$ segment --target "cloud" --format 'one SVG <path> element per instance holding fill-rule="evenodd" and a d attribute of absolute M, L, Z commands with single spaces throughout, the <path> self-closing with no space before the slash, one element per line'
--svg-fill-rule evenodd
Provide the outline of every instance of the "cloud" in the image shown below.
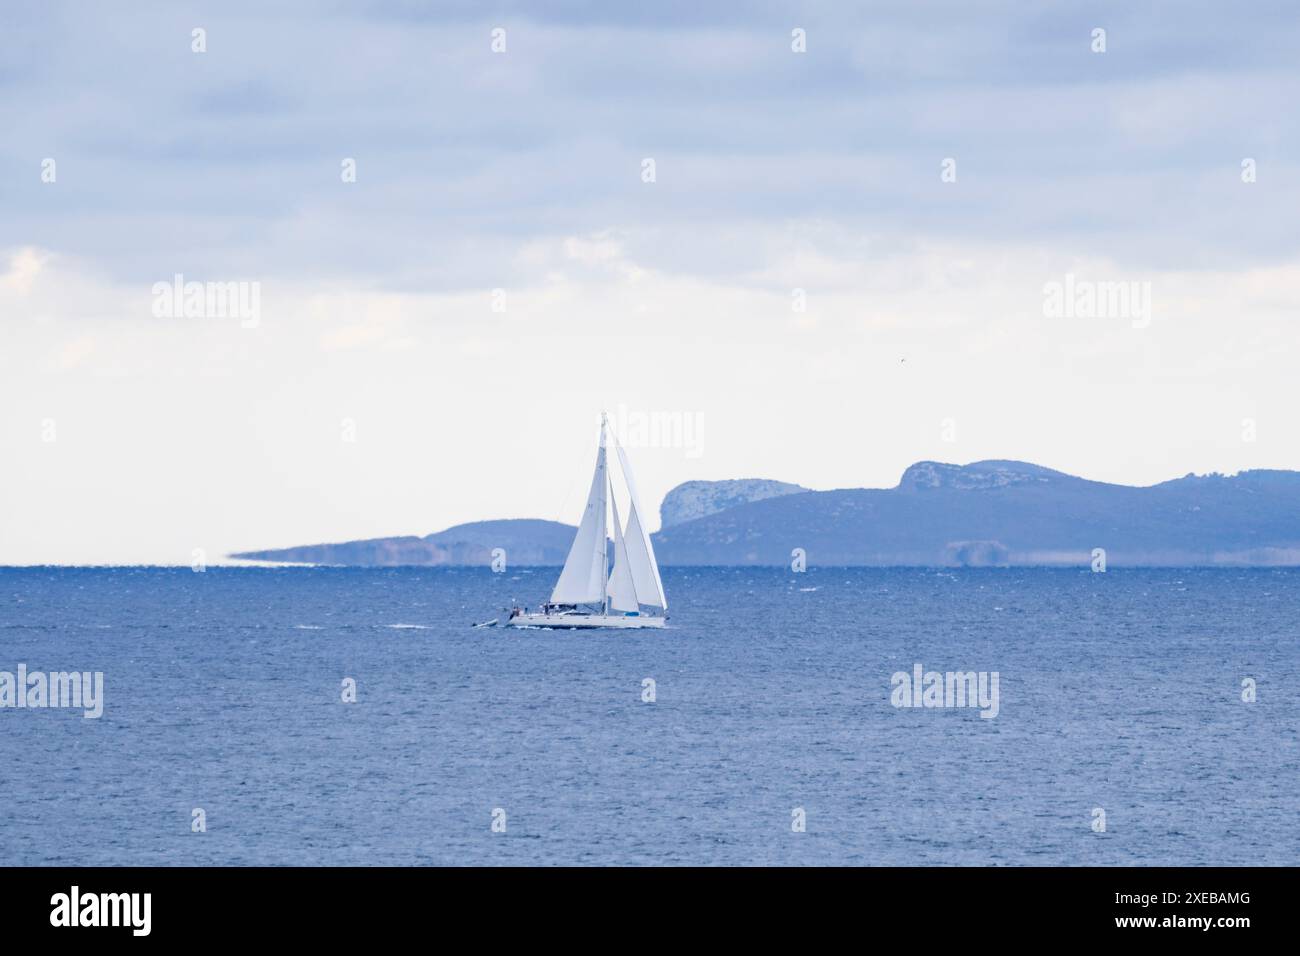
<path fill-rule="evenodd" d="M 894 5 L 505 3 L 486 11 L 477 3 L 147 5 L 123 10 L 54 2 L 5 10 L 7 46 L 0 67 L 0 329 L 0 438 L 16 452 L 0 495 L 0 560 L 155 560 L 265 545 L 425 530 L 501 514 L 563 518 L 568 462 L 586 461 L 593 410 L 618 406 L 707 413 L 711 441 L 703 460 L 648 454 L 641 489 L 651 500 L 685 478 L 774 476 L 818 487 L 888 484 L 914 459 L 1026 458 L 1103 479 L 1148 482 L 1193 470 L 1297 465 L 1300 449 L 1280 410 L 1294 406 L 1288 361 L 1300 246 L 1291 211 L 1300 204 L 1297 47 L 1300 25 L 1285 4 L 1185 4 L 1178 17 L 1129 3 L 1026 8 L 1023 3 Z M 1151 283 L 1152 325 L 1045 319 L 1043 285 L 1066 276 Z M 178 273 L 197 281 L 262 283 L 259 325 L 153 317 L 149 289 Z M 1086 39 L 1099 23 L 1108 29 L 1108 53 L 1091 54 Z M 939 445 L 939 421 L 957 418 L 959 443 Z M 208 29 L 208 53 L 189 51 L 194 25 Z M 43 419 L 59 421 L 57 444 L 38 443 Z M 508 53 L 490 52 L 492 27 L 508 30 Z M 790 51 L 792 27 L 807 29 L 808 53 Z M 1240 441 L 1243 417 L 1258 420 L 1258 442 Z M 339 442 L 340 420 L 355 422 L 357 443 Z M 57 159 L 57 181 L 41 182 L 42 159 Z M 1240 179 L 1245 157 L 1257 160 L 1257 182 Z M 956 182 L 940 180 L 944 159 L 956 160 Z M 645 157 L 657 163 L 653 184 L 640 176 Z M 342 179 L 343 160 L 356 160 L 356 182 Z"/>
<path fill-rule="evenodd" d="M 35 245 L 93 260 L 119 278 L 173 273 L 351 279 L 394 289 L 463 290 L 501 286 L 520 239 L 613 231 L 643 267 L 695 275 L 760 270 L 746 243 L 705 256 L 682 253 L 698 230 L 722 232 L 820 220 L 906 242 L 993 238 L 1116 255 L 1162 268 L 1283 261 L 1300 249 L 1285 212 L 1300 202 L 1297 129 L 1286 120 L 1300 87 L 1289 53 L 1300 26 L 1282 7 L 1262 5 L 1248 19 L 1212 4 L 1194 4 L 1176 21 L 1116 2 L 1088 11 L 945 3 L 895 10 L 764 4 L 726 13 L 673 4 L 648 15 L 585 4 L 505 4 L 488 15 L 473 6 L 377 3 L 355 10 L 241 5 L 128 12 L 84 9 L 60 19 L 59 4 L 10 14 L 19 43 L 5 86 L 0 170 L 13 185 L 0 226 L 0 246 Z M 1097 21 L 1109 29 L 1108 53 L 1090 54 L 1086 40 Z M 202 20 L 210 33 L 207 54 L 189 52 L 189 29 Z M 1245 187 L 1237 177 L 1243 156 L 1259 160 L 1260 181 Z M 795 23 L 809 30 L 809 53 L 791 53 L 788 32 Z M 510 32 L 508 53 L 492 54 L 488 31 L 500 23 Z M 58 183 L 40 183 L 37 163 L 48 155 L 59 160 Z M 641 183 L 639 163 L 648 155 L 658 161 L 658 182 Z M 955 157 L 959 181 L 942 185 L 938 164 Z M 344 158 L 357 161 L 357 182 L 339 180 Z"/>
<path fill-rule="evenodd" d="M 27 247 L 15 250 L 9 258 L 6 271 L 0 277 L 0 291 L 15 296 L 25 296 L 29 295 L 45 264 L 49 259 L 49 254 L 33 248 Z"/>
<path fill-rule="evenodd" d="M 10 254 L 6 280 L 44 262 L 21 299 L 6 285 L 6 347 L 0 354 L 0 436 L 14 452 L 3 499 L 40 505 L 6 512 L 0 560 L 185 560 L 194 546 L 219 551 L 300 541 L 434 530 L 461 521 L 503 515 L 572 519 L 560 506 L 589 449 L 587 425 L 600 407 L 691 412 L 709 419 L 708 455 L 692 461 L 671 450 L 647 452 L 638 463 L 643 491 L 651 501 L 687 478 L 777 475 L 817 487 L 889 485 L 915 459 L 1025 458 L 1095 478 L 1147 483 L 1189 472 L 1294 463 L 1300 449 L 1283 411 L 1292 405 L 1289 353 L 1300 261 L 1242 271 L 1135 271 L 1112 259 L 1065 256 L 1027 244 L 913 243 L 886 253 L 877 240 L 825 225 L 751 232 L 765 268 L 735 280 L 646 268 L 610 233 L 523 240 L 515 257 L 528 265 L 498 313 L 482 292 L 399 292 L 281 279 L 266 288 L 257 329 L 233 321 L 153 317 L 146 285 L 121 284 L 82 261 L 33 250 Z M 1086 281 L 1150 281 L 1154 318 L 1144 330 L 1125 320 L 1047 318 L 1042 288 L 1069 272 Z M 58 421 L 58 447 L 41 446 L 39 422 Z M 805 310 L 794 309 L 790 283 L 804 276 Z M 940 422 L 955 418 L 960 442 L 941 442 Z M 1258 421 L 1259 441 L 1243 445 L 1240 422 Z M 342 420 L 355 422 L 357 443 L 339 441 Z M 519 484 L 517 462 L 546 462 Z M 96 473 L 93 495 L 77 482 Z"/>
<path fill-rule="evenodd" d="M 74 369 L 86 363 L 94 354 L 96 350 L 96 340 L 94 336 L 84 333 L 69 340 L 57 351 L 56 364 L 58 368 L 65 371 Z"/>

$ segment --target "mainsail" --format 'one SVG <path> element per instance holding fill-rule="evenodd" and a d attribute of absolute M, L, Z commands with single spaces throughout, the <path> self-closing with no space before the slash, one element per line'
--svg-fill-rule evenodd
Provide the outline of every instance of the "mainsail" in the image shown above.
<path fill-rule="evenodd" d="M 615 437 L 615 444 L 620 464 L 629 495 L 629 514 L 626 537 L 627 553 L 636 594 L 641 604 L 666 609 L 666 599 L 651 542 L 640 518 L 641 510 L 640 503 L 629 462 L 622 446 Z"/>
<path fill-rule="evenodd" d="M 583 516 L 560 577 L 551 596 L 551 604 L 603 603 L 605 599 L 605 578 L 607 567 L 606 543 L 607 479 L 606 425 L 602 420 L 596 467 Z"/>
<path fill-rule="evenodd" d="M 638 594 L 634 584 L 624 535 L 621 526 L 616 502 L 611 487 L 610 502 L 613 512 L 615 543 L 615 558 L 613 570 L 608 583 L 607 592 L 610 599 L 610 608 L 621 611 L 639 611 Z"/>

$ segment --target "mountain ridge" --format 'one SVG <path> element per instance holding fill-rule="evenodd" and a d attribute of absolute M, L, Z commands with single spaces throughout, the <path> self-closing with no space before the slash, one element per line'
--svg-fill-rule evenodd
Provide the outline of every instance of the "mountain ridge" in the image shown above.
<path fill-rule="evenodd" d="M 803 549 L 809 564 L 860 566 L 1091 566 L 1094 549 L 1104 549 L 1107 564 L 1121 566 L 1300 566 L 1300 472 L 1261 468 L 1233 474 L 1187 475 L 1148 486 L 1130 486 L 1094 481 L 1026 462 L 992 458 L 963 465 L 921 460 L 906 468 L 895 488 L 816 491 L 765 479 L 682 483 L 664 497 L 673 519 L 652 537 L 661 565 L 788 565 L 795 548 Z M 238 553 L 231 557 L 263 561 L 381 565 L 408 564 L 488 565 L 493 547 L 503 548 L 511 565 L 557 565 L 563 562 L 574 532 L 574 526 L 535 519 L 505 519 L 460 525 L 421 538 L 412 536 Z"/>

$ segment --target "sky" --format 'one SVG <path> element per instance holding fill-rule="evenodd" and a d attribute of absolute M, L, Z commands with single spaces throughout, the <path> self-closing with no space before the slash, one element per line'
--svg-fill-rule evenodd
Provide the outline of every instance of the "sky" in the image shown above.
<path fill-rule="evenodd" d="M 1300 302 L 1299 21 L 1289 3 L 654 3 L 50 3 L 0 6 L 0 564 L 215 563 L 232 551 L 438 530 L 468 520 L 529 516 L 576 523 L 590 475 L 601 409 L 622 427 L 647 505 L 684 480 L 762 477 L 818 488 L 892 487 L 911 462 L 1021 459 L 1100 481 L 1148 485 L 1193 472 L 1300 467 L 1296 325 Z M 243 311 L 168 303 L 175 280 L 241 286 Z"/>

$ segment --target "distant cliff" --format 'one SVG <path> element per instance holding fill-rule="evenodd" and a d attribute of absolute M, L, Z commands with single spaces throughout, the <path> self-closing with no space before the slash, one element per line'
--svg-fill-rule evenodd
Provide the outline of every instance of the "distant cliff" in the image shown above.
<path fill-rule="evenodd" d="M 689 481 L 669 490 L 660 507 L 661 526 L 667 527 L 710 515 L 739 505 L 789 494 L 808 491 L 799 485 L 764 479 L 734 479 L 718 481 Z"/>
<path fill-rule="evenodd" d="M 983 461 L 964 466 L 923 461 L 908 468 L 895 489 L 810 492 L 745 504 L 660 531 L 654 542 L 663 564 L 706 565 L 785 565 L 794 547 L 804 549 L 809 565 L 1090 565 L 1093 548 L 1105 549 L 1107 565 L 1300 565 L 1300 472 L 1254 470 L 1233 476 L 1189 476 L 1149 487 L 1131 487 L 1090 481 L 1020 461 Z"/>
<path fill-rule="evenodd" d="M 1259 470 L 1233 475 L 1188 476 L 1148 487 L 1132 487 L 1091 481 L 1020 461 L 982 461 L 963 466 L 927 461 L 908 467 L 896 488 L 811 491 L 787 483 L 759 480 L 687 483 L 670 490 L 661 509 L 663 528 L 652 538 L 663 565 L 789 565 L 793 548 L 803 548 L 809 565 L 964 566 L 1091 565 L 1093 549 L 1104 548 L 1107 566 L 1300 565 L 1300 472 Z M 272 561 L 362 565 L 488 565 L 493 548 L 504 548 L 509 565 L 562 565 L 575 531 L 571 525 L 539 520 L 500 520 L 461 525 L 426 537 L 400 537 L 241 553 L 232 557 Z"/>

